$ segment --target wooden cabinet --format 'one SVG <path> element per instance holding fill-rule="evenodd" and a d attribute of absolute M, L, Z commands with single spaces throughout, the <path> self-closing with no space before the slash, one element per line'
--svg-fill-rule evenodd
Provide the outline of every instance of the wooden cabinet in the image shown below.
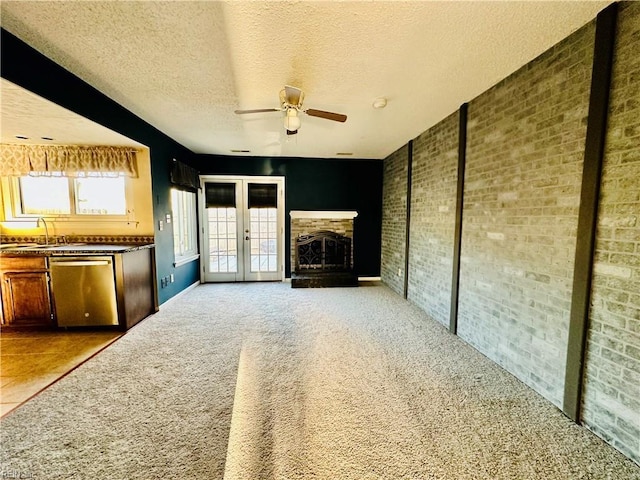
<path fill-rule="evenodd" d="M 131 327 L 149 315 L 158 311 L 158 305 L 155 269 L 155 248 L 146 248 L 115 255 L 115 274 L 119 321 L 121 328 L 125 330 Z"/>
<path fill-rule="evenodd" d="M 2 326 L 21 327 L 52 326 L 53 322 L 49 288 L 49 276 L 46 258 L 41 256 L 1 256 L 0 261 L 0 274 L 2 305 Z"/>
<path fill-rule="evenodd" d="M 50 283 L 50 266 L 57 257 L 79 257 L 81 261 L 108 255 L 113 261 L 113 272 L 115 284 L 116 305 L 119 329 L 126 330 L 149 315 L 158 311 L 158 300 L 155 279 L 155 249 L 151 246 L 147 248 L 135 248 L 120 246 L 89 245 L 62 249 L 63 255 L 57 254 L 60 247 L 50 248 L 46 255 L 18 254 L 3 253 L 0 257 L 0 295 L 2 302 L 0 313 L 0 322 L 4 328 L 25 327 L 55 328 L 59 325 L 65 325 L 60 316 L 65 314 L 60 305 L 60 291 L 56 292 L 56 286 L 52 289 Z M 89 322 L 75 326 L 100 328 L 106 325 Z M 54 281 L 60 282 L 54 266 Z M 70 298 L 70 294 L 66 292 L 66 298 Z"/>

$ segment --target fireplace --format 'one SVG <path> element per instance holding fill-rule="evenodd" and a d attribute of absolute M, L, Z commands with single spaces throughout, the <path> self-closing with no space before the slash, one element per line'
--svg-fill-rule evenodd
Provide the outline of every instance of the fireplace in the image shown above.
<path fill-rule="evenodd" d="M 353 218 L 358 214 L 354 212 L 298 212 L 291 212 L 292 221 L 291 225 L 292 247 L 292 273 L 291 280 L 293 288 L 311 287 L 358 286 L 358 281 L 353 268 Z"/>
<path fill-rule="evenodd" d="M 307 235 L 299 236 L 296 242 L 296 272 L 311 271 L 349 271 L 351 268 L 351 239 L 345 236 L 329 231 L 320 231 Z"/>

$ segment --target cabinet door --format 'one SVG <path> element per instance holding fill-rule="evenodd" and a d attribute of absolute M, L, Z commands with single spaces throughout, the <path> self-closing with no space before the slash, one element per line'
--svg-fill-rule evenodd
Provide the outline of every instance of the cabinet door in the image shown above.
<path fill-rule="evenodd" d="M 4 274 L 2 284 L 4 315 L 4 320 L 8 326 L 19 326 L 50 325 L 52 322 L 48 283 L 48 274 L 44 272 L 10 272 Z"/>

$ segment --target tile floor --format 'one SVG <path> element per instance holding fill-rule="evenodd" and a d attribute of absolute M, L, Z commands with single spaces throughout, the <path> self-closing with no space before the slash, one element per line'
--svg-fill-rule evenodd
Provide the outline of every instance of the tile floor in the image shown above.
<path fill-rule="evenodd" d="M 107 331 L 84 331 L 82 332 L 2 332 L 0 336 L 0 415 L 3 416 L 58 379 L 94 354 L 107 346 L 121 336 L 123 332 Z"/>

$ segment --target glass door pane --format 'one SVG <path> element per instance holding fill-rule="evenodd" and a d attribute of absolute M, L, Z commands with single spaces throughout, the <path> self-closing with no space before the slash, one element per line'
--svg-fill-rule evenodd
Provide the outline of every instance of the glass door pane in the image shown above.
<path fill-rule="evenodd" d="M 237 226 L 237 209 L 234 207 L 220 207 L 216 208 L 207 208 L 209 232 L 208 241 L 209 239 L 209 272 L 214 273 L 237 273 L 238 269 Z"/>
<path fill-rule="evenodd" d="M 277 272 L 277 208 L 252 208 L 249 210 L 250 220 L 250 231 L 249 233 L 251 245 L 250 250 L 251 259 L 250 266 L 250 272 L 254 273 L 261 272 Z"/>

